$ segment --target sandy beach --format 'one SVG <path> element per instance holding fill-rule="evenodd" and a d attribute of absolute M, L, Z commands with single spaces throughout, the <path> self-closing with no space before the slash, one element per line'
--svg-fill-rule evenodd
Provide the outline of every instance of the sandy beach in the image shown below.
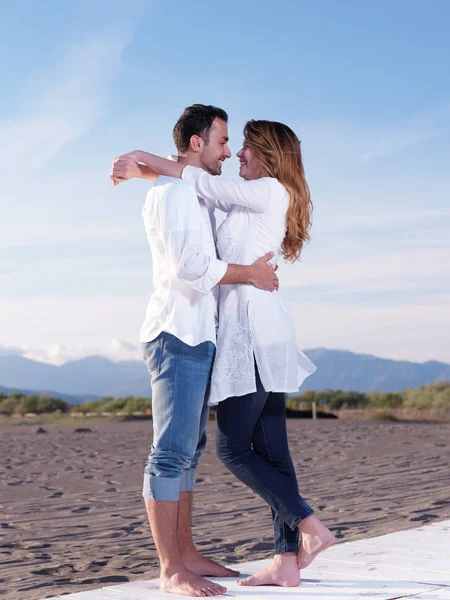
<path fill-rule="evenodd" d="M 0 489 L 0 597 L 5 599 L 36 600 L 64 593 L 88 590 L 110 583 L 157 577 L 158 564 L 141 497 L 142 472 L 152 435 L 150 420 L 120 423 L 95 422 L 89 425 L 91 432 L 75 433 L 76 426 L 44 426 L 47 433 L 37 434 L 35 426 L 20 426 L 0 429 L 1 474 Z M 341 542 L 415 527 L 450 518 L 450 424 L 406 423 L 337 420 L 329 421 L 289 420 L 288 428 L 292 453 L 302 493 Z M 194 521 L 197 545 L 205 554 L 227 563 L 269 557 L 273 548 L 269 507 L 224 469 L 215 456 L 212 441 L 215 423 L 210 421 L 208 447 L 199 468 Z"/>

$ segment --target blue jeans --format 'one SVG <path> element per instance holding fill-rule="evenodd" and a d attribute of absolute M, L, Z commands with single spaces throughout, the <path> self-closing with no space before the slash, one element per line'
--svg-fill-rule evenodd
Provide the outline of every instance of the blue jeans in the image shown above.
<path fill-rule="evenodd" d="M 216 449 L 218 457 L 229 470 L 239 479 L 264 499 L 271 506 L 274 528 L 274 545 L 275 553 L 298 552 L 299 536 L 298 524 L 314 512 L 305 500 L 300 496 L 295 471 L 289 451 L 286 426 L 286 410 L 284 393 L 265 392 L 256 369 L 257 392 L 240 397 L 232 397 L 218 404 L 217 421 Z"/>
<path fill-rule="evenodd" d="M 206 444 L 206 428 L 208 417 L 207 391 L 210 380 L 215 349 L 214 343 L 208 341 L 196 346 L 189 346 L 171 334 L 162 332 L 156 339 L 143 345 L 144 358 L 151 376 L 152 393 L 153 441 L 144 472 L 143 497 L 155 500 L 178 501 L 180 492 L 193 490 L 196 467 Z"/>

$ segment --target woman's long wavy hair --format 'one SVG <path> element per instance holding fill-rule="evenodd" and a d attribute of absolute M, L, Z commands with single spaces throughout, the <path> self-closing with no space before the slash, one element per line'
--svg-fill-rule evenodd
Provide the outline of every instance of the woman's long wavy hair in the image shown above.
<path fill-rule="evenodd" d="M 309 232 L 313 207 L 308 186 L 306 181 L 302 159 L 299 139 L 291 129 L 282 123 L 263 120 L 249 120 L 244 129 L 244 135 L 247 142 L 260 162 L 263 176 L 276 178 L 285 187 L 289 194 L 290 200 L 287 216 L 287 225 L 286 234 L 282 244 L 282 252 L 285 260 L 293 262 L 299 259 L 304 243 L 310 239 Z"/>

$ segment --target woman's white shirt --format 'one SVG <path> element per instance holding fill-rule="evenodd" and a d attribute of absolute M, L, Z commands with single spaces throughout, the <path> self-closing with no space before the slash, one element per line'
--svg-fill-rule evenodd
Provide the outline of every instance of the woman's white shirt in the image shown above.
<path fill-rule="evenodd" d="M 211 383 L 210 404 L 215 404 L 229 397 L 245 395 L 256 391 L 255 359 L 263 386 L 266 391 L 283 392 L 296 392 L 306 377 L 315 371 L 315 367 L 307 357 L 297 349 L 294 323 L 292 317 L 283 304 L 278 292 L 265 292 L 250 285 L 220 285 L 219 304 L 219 326 L 217 334 L 217 347 Z M 285 236 L 287 211 L 289 206 L 289 195 L 283 185 L 274 178 L 265 178 L 249 181 L 230 180 L 210 175 L 201 169 L 188 166 L 182 172 L 182 179 L 194 188 L 199 197 L 229 214 L 217 231 L 217 246 L 220 259 L 229 264 L 249 265 L 268 252 L 275 252 L 270 264 L 275 265 L 282 254 L 281 244 Z"/>

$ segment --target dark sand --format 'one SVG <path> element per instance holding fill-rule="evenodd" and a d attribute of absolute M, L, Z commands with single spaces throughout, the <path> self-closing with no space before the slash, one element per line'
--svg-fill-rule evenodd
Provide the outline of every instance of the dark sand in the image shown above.
<path fill-rule="evenodd" d="M 48 434 L 36 434 L 36 427 L 24 426 L 0 429 L 1 475 L 0 492 L 0 598 L 36 600 L 64 593 L 80 591 L 129 580 L 157 577 L 158 563 L 145 514 L 141 491 L 143 466 L 151 440 L 151 421 L 122 423 L 91 423 L 92 433 L 74 433 L 75 426 L 45 426 Z M 450 424 L 290 420 L 288 426 L 292 453 L 302 494 L 312 504 L 320 518 L 334 531 L 339 541 L 348 541 L 414 527 L 450 518 Z M 219 464 L 210 440 L 199 470 L 194 521 L 197 545 L 207 555 L 229 564 L 271 556 L 272 542 L 270 511 L 264 503 Z M 210 439 L 216 424 L 209 422 Z"/>

